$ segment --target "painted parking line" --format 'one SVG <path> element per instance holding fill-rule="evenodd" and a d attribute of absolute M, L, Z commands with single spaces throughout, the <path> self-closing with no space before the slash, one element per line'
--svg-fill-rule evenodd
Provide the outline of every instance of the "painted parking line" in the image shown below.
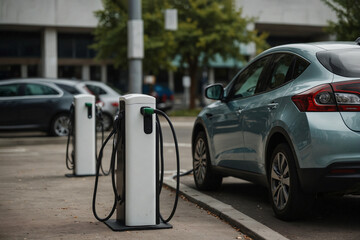
<path fill-rule="evenodd" d="M 191 144 L 189 143 L 178 143 L 178 147 L 180 147 L 191 148 Z M 166 147 L 175 147 L 175 144 L 173 143 L 168 143 L 167 142 L 163 143 L 163 146 Z"/>
<path fill-rule="evenodd" d="M 8 148 L 4 149 L 0 149 L 0 153 L 22 153 L 28 151 L 24 148 Z"/>

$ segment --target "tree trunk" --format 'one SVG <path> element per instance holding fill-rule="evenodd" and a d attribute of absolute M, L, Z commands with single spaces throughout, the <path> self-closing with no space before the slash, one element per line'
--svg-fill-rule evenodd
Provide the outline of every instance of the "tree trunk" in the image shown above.
<path fill-rule="evenodd" d="M 191 79 L 190 94 L 190 102 L 189 109 L 194 109 L 196 106 L 197 88 L 198 86 L 197 71 L 198 69 L 197 62 L 196 60 L 196 63 L 189 64 L 189 74 Z"/>

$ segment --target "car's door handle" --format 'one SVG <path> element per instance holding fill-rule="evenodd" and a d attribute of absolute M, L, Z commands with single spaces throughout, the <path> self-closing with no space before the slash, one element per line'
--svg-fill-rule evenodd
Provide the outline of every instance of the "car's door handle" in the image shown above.
<path fill-rule="evenodd" d="M 269 110 L 273 110 L 277 108 L 278 107 L 278 103 L 274 102 L 273 102 L 271 103 L 270 103 L 267 105 Z"/>
<path fill-rule="evenodd" d="M 240 108 L 239 107 L 236 111 L 237 114 L 240 115 L 244 109 Z"/>

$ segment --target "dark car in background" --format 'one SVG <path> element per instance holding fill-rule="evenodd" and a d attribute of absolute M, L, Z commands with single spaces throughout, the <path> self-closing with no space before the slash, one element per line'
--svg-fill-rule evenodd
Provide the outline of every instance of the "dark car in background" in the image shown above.
<path fill-rule="evenodd" d="M 73 100 L 73 95 L 64 90 L 52 83 L 25 79 L 16 79 L 14 80 L 5 80 L 0 82 L 0 130 L 6 130 L 29 129 L 45 131 L 54 136 L 64 136 L 68 134 L 69 114 L 69 110 Z"/>
<path fill-rule="evenodd" d="M 156 98 L 156 105 L 157 109 L 159 109 L 163 111 L 171 110 L 174 104 L 174 95 L 172 91 L 168 88 L 164 86 L 156 84 L 155 85 L 145 84 L 143 86 L 143 93 L 146 94 L 150 95 Z"/>
<path fill-rule="evenodd" d="M 91 94 L 96 96 L 96 100 L 102 107 L 102 115 L 104 127 L 105 130 L 109 130 L 112 126 L 114 118 L 118 110 L 119 104 L 119 100 L 120 94 L 114 90 L 114 89 L 102 82 L 90 81 L 75 80 L 63 79 L 57 79 L 46 78 L 42 79 L 35 79 L 37 80 L 56 84 L 60 88 L 74 95 L 79 94 Z"/>

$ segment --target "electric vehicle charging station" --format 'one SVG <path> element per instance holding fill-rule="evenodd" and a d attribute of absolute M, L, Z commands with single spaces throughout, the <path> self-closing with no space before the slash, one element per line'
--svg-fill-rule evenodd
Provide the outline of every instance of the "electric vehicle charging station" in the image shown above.
<path fill-rule="evenodd" d="M 74 143 L 73 176 L 94 176 L 96 173 L 96 160 L 95 143 L 96 139 L 95 116 L 95 96 L 91 95 L 83 94 L 74 96 L 74 139 Z"/>
<path fill-rule="evenodd" d="M 166 114 L 156 109 L 156 99 L 152 96 L 140 94 L 130 94 L 120 97 L 120 110 L 119 115 L 115 122 L 114 128 L 105 141 L 99 153 L 93 198 L 93 212 L 96 219 L 103 222 L 113 230 L 117 231 L 159 229 L 173 228 L 168 223 L 175 213 L 179 192 L 177 189 L 173 211 L 168 219 L 164 220 L 160 214 L 159 194 L 161 189 L 163 173 L 163 158 L 161 167 L 162 173 L 159 181 L 159 139 L 162 139 L 161 127 L 157 117 L 155 118 L 155 113 L 163 115 L 168 121 L 171 127 L 175 142 L 177 161 L 177 180 L 179 180 L 179 156 L 176 137 L 174 129 L 169 119 Z M 113 189 L 115 197 L 113 208 L 108 216 L 102 219 L 96 214 L 96 196 L 100 165 L 101 167 L 102 152 L 106 144 L 113 135 L 115 140 L 111 162 L 112 179 Z M 116 209 L 116 220 L 113 219 L 109 220 Z M 115 160 L 117 167 L 115 180 Z M 162 152 L 162 143 L 160 140 L 160 147 Z"/>

